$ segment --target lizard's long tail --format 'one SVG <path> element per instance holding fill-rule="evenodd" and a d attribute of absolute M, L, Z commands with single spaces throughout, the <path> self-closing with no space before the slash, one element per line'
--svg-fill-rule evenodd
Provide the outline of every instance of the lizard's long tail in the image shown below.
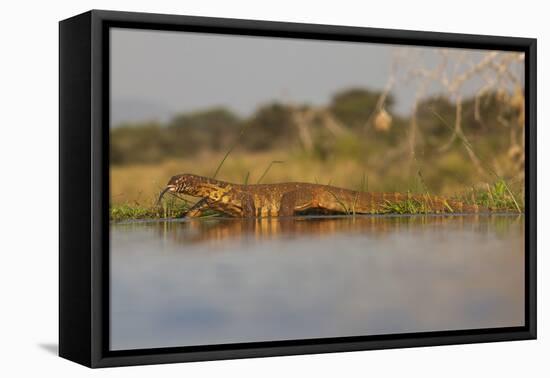
<path fill-rule="evenodd" d="M 393 212 L 397 209 L 401 209 L 406 212 L 429 213 L 474 213 L 486 211 L 486 209 L 477 205 L 470 205 L 462 202 L 441 197 L 424 194 L 398 193 L 382 193 L 360 192 L 335 188 L 329 188 L 321 197 L 320 206 L 328 210 L 350 213 L 357 213 L 361 214 Z"/>

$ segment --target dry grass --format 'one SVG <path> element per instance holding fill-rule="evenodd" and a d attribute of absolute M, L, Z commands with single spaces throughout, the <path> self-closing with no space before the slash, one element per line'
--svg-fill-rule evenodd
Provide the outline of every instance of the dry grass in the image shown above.
<path fill-rule="evenodd" d="M 238 183 L 257 183 L 261 178 L 261 183 L 272 183 L 294 181 L 328 184 L 351 189 L 361 189 L 366 179 L 369 183 L 369 190 L 388 191 L 410 190 L 411 182 L 405 178 L 401 166 L 380 166 L 376 163 L 372 164 L 372 169 L 354 160 L 349 159 L 326 161 L 289 154 L 285 151 L 241 155 L 237 153 L 228 159 L 218 175 L 217 179 Z M 111 171 L 111 203 L 118 204 L 130 202 L 145 205 L 152 205 L 156 197 L 173 175 L 184 173 L 190 173 L 212 177 L 220 160 L 224 155 L 208 154 L 192 159 L 181 160 L 171 159 L 158 164 L 142 164 L 119 166 L 112 166 Z M 273 161 L 285 161 L 274 165 Z M 262 176 L 269 166 L 270 168 L 263 178 Z"/>

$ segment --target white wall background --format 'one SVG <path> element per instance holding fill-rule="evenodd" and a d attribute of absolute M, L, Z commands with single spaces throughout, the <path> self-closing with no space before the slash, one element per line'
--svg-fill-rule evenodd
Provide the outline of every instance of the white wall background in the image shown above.
<path fill-rule="evenodd" d="M 546 164 L 550 164 L 549 134 L 548 89 L 550 85 L 550 30 L 545 2 L 532 0 L 488 2 L 463 0 L 450 2 L 418 0 L 412 1 L 319 1 L 279 0 L 257 1 L 238 0 L 110 1 L 20 1 L 3 2 L 0 41 L 0 89 L 2 96 L 0 116 L 0 208 L 2 212 L 0 219 L 0 280 L 0 375 L 7 377 L 32 376 L 81 377 L 85 376 L 138 377 L 142 376 L 185 377 L 200 375 L 205 377 L 290 376 L 374 376 L 442 377 L 495 376 L 499 377 L 542 376 L 550 372 L 547 360 L 550 347 L 550 329 L 547 322 L 549 302 L 546 298 L 550 273 L 547 263 L 549 201 L 542 195 L 549 192 L 549 178 L 545 173 Z M 93 371 L 54 356 L 57 341 L 58 151 L 58 21 L 92 8 L 344 25 L 534 37 L 538 38 L 539 170 L 539 341 L 530 341 L 301 356 L 109 369 Z"/>

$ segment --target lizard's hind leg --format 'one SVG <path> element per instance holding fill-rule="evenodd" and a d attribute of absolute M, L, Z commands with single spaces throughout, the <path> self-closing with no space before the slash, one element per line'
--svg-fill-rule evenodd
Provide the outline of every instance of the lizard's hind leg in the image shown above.
<path fill-rule="evenodd" d="M 304 211 L 312 207 L 313 207 L 313 194 L 309 191 L 297 190 L 295 191 L 287 192 L 282 196 L 278 215 L 281 216 L 291 216 L 295 215 L 297 211 Z"/>

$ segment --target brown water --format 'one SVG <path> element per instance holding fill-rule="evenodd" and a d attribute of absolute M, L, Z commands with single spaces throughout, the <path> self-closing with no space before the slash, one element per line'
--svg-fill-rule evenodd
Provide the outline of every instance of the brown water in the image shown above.
<path fill-rule="evenodd" d="M 516 215 L 477 215 L 473 216 L 376 216 L 328 218 L 302 218 L 274 220 L 205 219 L 171 222 L 140 222 L 111 225 L 111 346 L 113 350 L 329 337 L 518 326 L 524 325 L 524 217 Z"/>

